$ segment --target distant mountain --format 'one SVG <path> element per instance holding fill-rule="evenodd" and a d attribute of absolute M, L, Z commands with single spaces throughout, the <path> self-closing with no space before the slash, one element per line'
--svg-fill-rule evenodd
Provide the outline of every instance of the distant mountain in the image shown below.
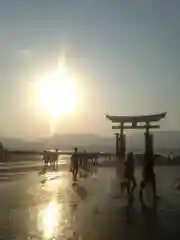
<path fill-rule="evenodd" d="M 25 143 L 26 143 L 23 139 L 17 138 L 0 138 L 0 143 L 1 141 L 6 148 L 11 148 L 16 149 L 20 147 L 20 145 L 23 149 L 25 147 Z"/>
<path fill-rule="evenodd" d="M 179 149 L 180 147 L 180 131 L 155 131 L 153 132 L 154 144 L 155 148 L 162 148 Z M 132 146 L 133 147 L 140 148 L 144 147 L 144 134 L 142 133 L 135 133 L 133 134 L 127 138 L 128 145 Z"/>
<path fill-rule="evenodd" d="M 109 137 L 104 137 L 97 134 L 69 134 L 59 135 L 57 134 L 52 137 L 41 139 L 34 141 L 27 141 L 23 139 L 15 138 L 0 138 L 0 140 L 6 148 L 10 149 L 35 150 L 42 150 L 45 148 L 58 148 L 64 150 L 68 150 L 73 148 L 77 146 L 81 149 L 85 149 L 95 151 L 115 151 L 115 136 Z M 156 149 L 180 149 L 180 131 L 153 131 L 154 141 L 154 145 Z M 138 132 L 127 136 L 127 148 L 136 149 L 144 149 L 144 132 Z"/>
<path fill-rule="evenodd" d="M 100 150 L 100 151 L 105 148 L 106 149 L 113 150 L 114 146 L 114 141 L 113 137 L 111 138 L 105 138 L 95 134 L 65 134 L 63 135 L 54 135 L 53 137 L 41 139 L 34 141 L 27 141 L 22 139 L 10 138 L 0 138 L 0 140 L 6 148 L 11 149 L 20 150 L 18 149 L 27 150 L 42 150 L 46 148 L 58 148 L 64 150 L 72 149 L 77 146 L 78 147 L 84 149 L 89 149 L 94 150 L 92 149 Z"/>

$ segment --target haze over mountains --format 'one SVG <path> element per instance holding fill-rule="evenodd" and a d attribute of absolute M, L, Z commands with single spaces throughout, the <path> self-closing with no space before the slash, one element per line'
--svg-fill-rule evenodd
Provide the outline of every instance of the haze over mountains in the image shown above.
<path fill-rule="evenodd" d="M 115 137 L 104 137 L 97 134 L 67 134 L 61 135 L 60 133 L 49 138 L 45 138 L 34 141 L 28 141 L 23 139 L 15 138 L 0 138 L 0 140 L 4 145 L 7 149 L 24 150 L 42 150 L 45 148 L 54 148 L 56 147 L 62 150 L 70 150 L 76 146 L 77 146 L 81 149 L 86 149 L 92 151 L 115 151 Z M 180 131 L 157 131 L 153 133 L 154 137 L 154 143 L 155 149 L 180 149 Z M 139 149 L 139 150 L 144 148 L 144 136 L 143 132 L 136 132 L 138 133 L 127 134 L 127 148 L 130 149 Z"/>

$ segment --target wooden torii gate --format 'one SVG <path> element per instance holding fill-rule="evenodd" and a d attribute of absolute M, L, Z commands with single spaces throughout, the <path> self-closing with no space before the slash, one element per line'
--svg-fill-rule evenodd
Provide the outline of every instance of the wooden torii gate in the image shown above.
<path fill-rule="evenodd" d="M 116 137 L 116 155 L 119 156 L 124 156 L 126 152 L 126 137 L 124 133 L 124 130 L 129 129 L 145 129 L 145 154 L 148 154 L 149 152 L 153 153 L 153 136 L 150 132 L 150 129 L 155 129 L 160 128 L 160 125 L 155 125 L 151 123 L 153 122 L 157 122 L 164 118 L 166 115 L 166 111 L 162 113 L 149 115 L 129 116 L 118 116 L 106 115 L 106 118 L 112 122 L 113 123 L 119 123 L 119 125 L 113 126 L 112 125 L 112 129 L 120 130 L 119 132 L 115 133 Z"/>
<path fill-rule="evenodd" d="M 120 156 L 120 159 L 125 155 L 126 151 L 126 137 L 124 133 L 125 128 L 126 129 L 145 129 L 145 149 L 144 160 L 143 173 L 144 171 L 142 182 L 141 180 L 139 195 L 142 206 L 144 205 L 143 194 L 143 190 L 145 189 L 146 185 L 150 183 L 151 182 L 153 189 L 153 207 L 156 212 L 156 180 L 154 170 L 154 157 L 153 140 L 153 136 L 150 132 L 150 129 L 159 128 L 161 126 L 152 124 L 152 122 L 157 122 L 159 121 L 166 116 L 166 112 L 162 113 L 150 115 L 132 116 L 114 116 L 106 115 L 106 118 L 110 120 L 111 122 L 115 123 L 119 123 L 119 125 L 113 126 L 112 125 L 112 129 L 116 129 L 120 130 L 119 132 L 115 134 L 116 136 L 116 156 Z M 152 202 L 151 205 L 152 207 Z"/>

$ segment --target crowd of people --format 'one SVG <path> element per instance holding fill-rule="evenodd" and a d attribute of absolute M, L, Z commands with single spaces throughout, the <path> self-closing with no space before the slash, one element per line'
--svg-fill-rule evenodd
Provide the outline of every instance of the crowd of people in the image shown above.
<path fill-rule="evenodd" d="M 77 181 L 77 175 L 79 171 L 80 168 L 84 168 L 84 170 L 87 166 L 88 160 L 90 160 L 91 159 L 93 164 L 96 164 L 97 160 L 97 155 L 95 154 L 87 153 L 84 149 L 83 153 L 78 152 L 78 148 L 74 148 L 74 151 L 71 157 L 70 162 L 70 173 L 71 171 L 73 177 L 73 181 Z M 128 196 L 132 196 L 134 191 L 137 185 L 135 177 L 135 158 L 133 152 L 129 152 L 126 157 L 125 160 L 124 164 L 125 168 L 124 173 L 125 186 L 127 190 Z M 156 191 L 155 176 L 153 166 L 151 159 L 154 157 L 149 155 L 144 157 L 147 159 L 144 161 L 145 165 L 143 167 L 142 176 L 142 180 L 140 184 L 140 189 L 139 196 L 142 201 L 143 198 L 143 191 L 147 185 L 148 183 L 152 184 L 154 193 L 154 196 L 156 196 Z M 45 149 L 43 156 L 44 161 L 44 165 L 47 166 L 49 164 L 55 167 L 58 163 L 58 149 L 54 150 L 56 151 L 46 151 Z M 147 160 L 149 156 L 150 160 Z"/>
<path fill-rule="evenodd" d="M 97 162 L 97 154 L 89 153 L 87 153 L 85 149 L 83 153 L 78 152 L 78 148 L 75 148 L 70 160 L 70 172 L 72 172 L 74 182 L 75 181 L 76 181 L 78 173 L 80 168 L 84 168 L 84 170 L 87 166 L 87 164 L 88 160 L 92 160 L 92 163 L 95 165 Z M 45 150 L 44 151 L 43 155 L 44 167 L 46 167 L 49 165 L 56 167 L 58 164 L 58 157 L 59 153 L 57 148 L 55 151 L 51 151 Z"/>
<path fill-rule="evenodd" d="M 97 164 L 97 156 L 98 158 L 97 154 L 89 153 L 87 153 L 85 149 L 83 153 L 79 153 L 78 150 L 78 148 L 75 148 L 73 153 L 71 157 L 70 170 L 71 173 L 72 171 L 73 179 L 75 182 L 77 179 L 77 175 L 79 171 L 79 168 L 84 168 L 82 169 L 87 170 L 86 168 L 87 166 L 88 160 L 91 160 L 94 165 Z"/>
<path fill-rule="evenodd" d="M 50 151 L 44 150 L 43 156 L 44 166 L 47 167 L 48 165 L 49 164 L 53 166 L 54 168 L 58 163 L 58 149 L 54 150 L 56 151 Z"/>

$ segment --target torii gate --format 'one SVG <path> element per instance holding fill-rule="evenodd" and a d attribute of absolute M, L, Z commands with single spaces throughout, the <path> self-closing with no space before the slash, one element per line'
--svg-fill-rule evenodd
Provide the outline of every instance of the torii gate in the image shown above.
<path fill-rule="evenodd" d="M 116 133 L 116 156 L 118 156 L 122 157 L 125 155 L 126 151 L 126 138 L 124 134 L 124 129 L 145 129 L 145 153 L 144 157 L 145 163 L 143 168 L 144 172 L 142 181 L 140 185 L 140 189 L 139 196 L 143 207 L 144 203 L 143 196 L 143 191 L 148 183 L 151 181 L 153 188 L 153 207 L 156 212 L 156 183 L 154 169 L 154 159 L 153 140 L 153 136 L 150 132 L 149 130 L 155 128 L 160 128 L 160 126 L 158 125 L 152 125 L 151 122 L 155 122 L 159 121 L 166 116 L 166 112 L 163 113 L 150 115 L 132 116 L 115 116 L 105 115 L 107 116 L 105 117 L 114 123 L 120 123 L 120 125 L 112 126 L 112 129 L 120 129 L 120 132 Z M 143 124 L 144 125 L 139 125 L 139 123 Z M 127 123 L 130 125 L 125 125 Z"/>
<path fill-rule="evenodd" d="M 151 129 L 160 128 L 160 126 L 158 125 L 153 125 L 150 123 L 159 121 L 162 119 L 166 116 L 166 111 L 162 113 L 149 115 L 129 116 L 116 116 L 106 115 L 106 118 L 112 122 L 113 123 L 119 123 L 119 125 L 113 126 L 112 125 L 112 129 L 114 129 L 121 130 L 117 133 L 115 133 L 116 137 L 116 155 L 119 156 L 124 156 L 126 152 L 126 137 L 124 133 L 124 129 L 145 129 L 145 154 L 148 154 L 149 152 L 153 153 L 153 136 L 150 132 L 149 130 Z M 143 124 L 144 125 L 139 125 L 139 124 Z"/>

